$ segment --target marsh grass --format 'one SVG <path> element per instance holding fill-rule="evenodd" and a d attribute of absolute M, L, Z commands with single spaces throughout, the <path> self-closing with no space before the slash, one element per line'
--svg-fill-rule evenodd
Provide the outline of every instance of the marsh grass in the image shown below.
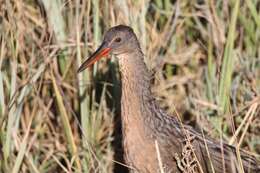
<path fill-rule="evenodd" d="M 137 34 L 144 52 L 146 63 L 155 74 L 153 91 L 158 101 L 169 113 L 174 114 L 176 108 L 183 122 L 203 130 L 205 134 L 227 141 L 238 149 L 243 148 L 254 154 L 259 158 L 260 148 L 260 117 L 260 5 L 257 0 L 233 1 L 203 1 L 137 0 L 133 1 L 127 0 L 104 0 L 74 1 L 52 0 L 27 1 L 0 0 L 0 145 L 0 172 L 31 172 L 35 173 L 62 172 L 122 172 L 123 168 L 122 156 L 120 125 L 120 78 L 117 65 L 116 58 L 102 60 L 93 67 L 80 74 L 75 73 L 83 59 L 96 49 L 101 42 L 103 33 L 110 27 L 120 23 L 132 26 Z"/>

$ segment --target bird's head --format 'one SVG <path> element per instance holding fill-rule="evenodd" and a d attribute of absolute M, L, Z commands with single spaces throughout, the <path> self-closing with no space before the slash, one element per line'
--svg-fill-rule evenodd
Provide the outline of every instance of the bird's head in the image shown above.
<path fill-rule="evenodd" d="M 93 64 L 101 58 L 106 56 L 111 53 L 115 55 L 118 55 L 130 52 L 134 50 L 135 49 L 139 49 L 140 47 L 135 34 L 134 35 L 133 29 L 127 26 L 123 25 L 119 25 L 114 27 L 113 27 L 108 30 L 105 35 L 102 43 L 98 49 L 88 58 L 84 61 L 80 67 L 79 66 L 78 72 L 80 72 L 87 68 Z"/>

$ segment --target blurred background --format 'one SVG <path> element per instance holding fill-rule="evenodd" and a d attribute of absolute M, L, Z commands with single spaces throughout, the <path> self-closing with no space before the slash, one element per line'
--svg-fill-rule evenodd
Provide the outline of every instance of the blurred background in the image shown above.
<path fill-rule="evenodd" d="M 248 151 L 259 159 L 260 147 L 260 2 L 256 0 L 204 0 L 149 0 L 4 0 L 0 0 L 0 141 L 0 172 L 4 173 L 11 172 L 15 173 L 90 172 L 110 173 L 115 172 L 127 172 L 122 157 L 120 114 L 120 78 L 116 57 L 105 58 L 83 73 L 77 74 L 77 69 L 83 60 L 98 47 L 106 30 L 112 26 L 123 24 L 131 26 L 139 38 L 147 66 L 154 75 L 153 84 L 153 92 L 161 106 L 171 114 L 178 113 L 183 122 L 203 131 L 210 136 L 227 142 Z"/>

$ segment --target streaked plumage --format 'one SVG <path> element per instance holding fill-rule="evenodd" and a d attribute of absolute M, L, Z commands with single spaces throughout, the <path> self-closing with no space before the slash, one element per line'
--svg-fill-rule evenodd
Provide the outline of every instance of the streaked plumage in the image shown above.
<path fill-rule="evenodd" d="M 187 172 L 202 172 L 207 173 L 211 172 L 220 173 L 227 172 L 232 173 L 242 169 L 246 172 L 250 172 L 255 173 L 260 172 L 260 168 L 259 164 L 255 158 L 247 154 L 243 151 L 239 151 L 244 168 L 240 168 L 237 153 L 235 148 L 225 143 L 221 146 L 220 142 L 204 136 L 200 133 L 196 131 L 190 126 L 181 124 L 176 118 L 176 116 L 167 115 L 158 105 L 151 92 L 150 83 L 151 77 L 144 62 L 143 54 L 140 48 L 138 40 L 132 29 L 127 26 L 119 25 L 108 30 L 105 35 L 103 43 L 97 52 L 87 60 L 83 64 L 79 69 L 80 72 L 92 64 L 104 54 L 110 52 L 117 55 L 121 74 L 122 84 L 122 98 L 121 103 L 125 158 L 128 165 L 133 167 L 132 172 L 151 173 L 156 173 L 163 169 L 165 173 Z M 155 149 L 157 144 L 159 150 Z M 160 169 L 160 162 L 162 167 Z"/>

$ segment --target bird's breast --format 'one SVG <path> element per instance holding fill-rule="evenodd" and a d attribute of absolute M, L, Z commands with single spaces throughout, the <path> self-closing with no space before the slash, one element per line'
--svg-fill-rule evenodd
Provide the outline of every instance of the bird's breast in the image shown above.
<path fill-rule="evenodd" d="M 150 173 L 157 172 L 158 168 L 158 163 L 156 154 L 155 143 L 154 139 L 152 137 L 147 130 L 142 120 L 141 113 L 139 110 L 137 104 L 134 109 L 128 105 L 129 106 L 123 105 L 122 106 L 122 123 L 123 129 L 124 147 L 124 151 L 126 163 L 131 167 L 134 167 L 134 170 L 131 172 L 135 172 Z"/>

